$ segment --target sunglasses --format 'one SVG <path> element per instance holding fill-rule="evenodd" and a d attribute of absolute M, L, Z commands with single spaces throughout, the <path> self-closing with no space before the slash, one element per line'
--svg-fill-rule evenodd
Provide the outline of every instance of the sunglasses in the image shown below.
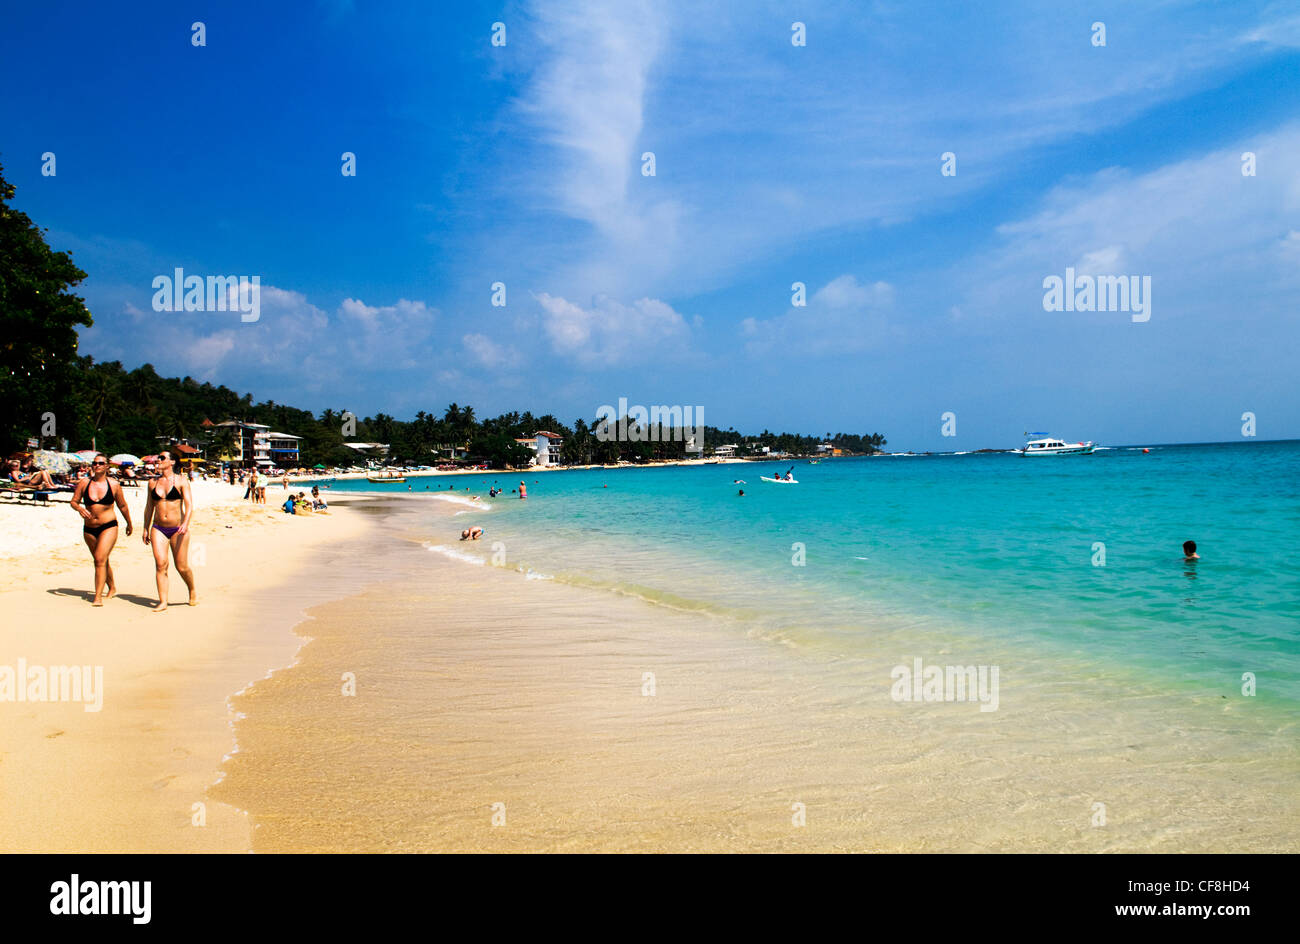
<path fill-rule="evenodd" d="M 107 465 L 108 463 L 103 460 L 97 460 L 90 463 L 94 466 Z"/>

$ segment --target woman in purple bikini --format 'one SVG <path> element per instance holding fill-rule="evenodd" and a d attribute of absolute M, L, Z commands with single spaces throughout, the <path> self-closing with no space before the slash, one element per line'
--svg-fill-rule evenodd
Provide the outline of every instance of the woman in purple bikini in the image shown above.
<path fill-rule="evenodd" d="M 189 590 L 189 606 L 197 605 L 198 600 L 192 573 L 188 563 L 188 532 L 193 506 L 190 482 L 174 475 L 176 457 L 169 449 L 160 452 L 157 462 L 161 474 L 150 483 L 144 514 L 144 542 L 151 546 L 156 564 L 156 579 L 159 601 L 153 612 L 164 612 L 168 606 L 168 547 L 170 546 L 177 570 Z"/>

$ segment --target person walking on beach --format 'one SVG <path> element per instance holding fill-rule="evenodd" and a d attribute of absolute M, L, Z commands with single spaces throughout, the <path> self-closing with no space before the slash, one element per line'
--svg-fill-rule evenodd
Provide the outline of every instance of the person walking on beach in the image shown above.
<path fill-rule="evenodd" d="M 192 492 L 189 482 L 174 475 L 175 456 L 167 449 L 159 454 L 158 464 L 161 471 L 159 478 L 150 483 L 144 514 L 144 542 L 152 548 L 156 566 L 156 579 L 159 601 L 153 612 L 164 612 L 168 607 L 168 552 L 170 548 L 178 572 L 189 591 L 189 605 L 193 606 L 199 604 L 194 579 L 188 561 L 189 527 L 193 510 Z"/>
<path fill-rule="evenodd" d="M 78 481 L 70 502 L 71 507 L 83 518 L 83 537 L 94 561 L 94 587 L 93 606 L 103 606 L 103 600 L 115 596 L 116 586 L 109 560 L 118 535 L 118 523 L 114 506 L 120 507 L 126 522 L 126 536 L 130 536 L 133 531 L 130 510 L 120 486 L 115 488 L 107 475 L 108 459 L 102 454 L 96 454 L 91 463 L 91 476 Z"/>

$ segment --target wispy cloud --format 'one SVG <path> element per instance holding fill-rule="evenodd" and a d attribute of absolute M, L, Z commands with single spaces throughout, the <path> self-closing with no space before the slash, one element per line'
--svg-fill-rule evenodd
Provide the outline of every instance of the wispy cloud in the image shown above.
<path fill-rule="evenodd" d="M 887 316 L 894 303 L 894 287 L 883 281 L 863 285 L 852 273 L 840 276 L 818 289 L 807 301 L 806 306 L 791 307 L 784 313 L 765 319 L 746 318 L 740 325 L 748 353 L 755 355 L 765 355 L 773 352 L 811 354 L 857 353 L 877 345 L 883 340 L 888 330 Z"/>

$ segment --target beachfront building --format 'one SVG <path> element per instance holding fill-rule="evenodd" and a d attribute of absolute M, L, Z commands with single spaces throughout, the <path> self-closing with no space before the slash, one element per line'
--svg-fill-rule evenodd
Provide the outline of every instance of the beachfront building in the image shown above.
<path fill-rule="evenodd" d="M 299 445 L 301 437 L 279 432 L 269 431 L 267 435 L 268 446 L 271 457 L 275 465 L 280 468 L 290 468 L 300 465 L 300 452 Z"/>
<path fill-rule="evenodd" d="M 560 455 L 563 442 L 563 438 L 557 434 L 546 431 L 539 431 L 532 438 L 515 438 L 516 442 L 527 447 L 535 454 L 530 464 L 541 467 L 559 465 L 561 461 Z"/>
<path fill-rule="evenodd" d="M 353 449 L 365 457 L 382 458 L 387 456 L 390 448 L 390 444 L 367 442 L 355 442 L 345 441 L 342 445 Z"/>
<path fill-rule="evenodd" d="M 548 431 L 538 431 L 535 436 L 538 466 L 550 466 L 560 464 L 560 457 L 563 440 L 561 436 Z"/>
<path fill-rule="evenodd" d="M 738 446 L 737 444 L 723 444 L 715 447 L 713 451 L 714 456 L 721 458 L 735 458 Z"/>
<path fill-rule="evenodd" d="M 270 448 L 270 427 L 262 424 L 233 420 L 228 420 L 213 425 L 214 430 L 229 429 L 234 433 L 233 447 L 228 454 L 218 457 L 223 461 L 231 462 L 241 467 L 260 466 L 268 466 L 273 465 Z"/>

